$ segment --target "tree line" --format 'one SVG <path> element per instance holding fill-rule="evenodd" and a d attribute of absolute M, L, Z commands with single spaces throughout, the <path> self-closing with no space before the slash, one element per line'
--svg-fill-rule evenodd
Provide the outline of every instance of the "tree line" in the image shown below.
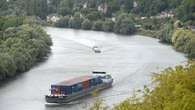
<path fill-rule="evenodd" d="M 50 38 L 42 28 L 42 27 L 35 25 L 23 24 L 23 18 L 2 18 L 1 16 L 0 21 L 0 28 L 1 32 L 0 37 L 0 80 L 3 80 L 8 78 L 13 77 L 19 73 L 24 72 L 28 70 L 39 61 L 45 57 L 47 56 L 47 55 L 50 51 L 50 47 L 52 43 Z"/>
<path fill-rule="evenodd" d="M 59 27 L 72 28 L 79 29 L 92 30 L 101 31 L 110 32 L 114 32 L 120 34 L 124 34 L 126 35 L 131 34 L 136 32 L 136 28 L 134 26 L 134 20 L 132 16 L 124 13 L 120 14 L 116 19 L 116 22 L 112 22 L 114 21 L 110 18 L 105 18 L 104 20 L 98 19 L 93 19 L 93 17 L 81 18 L 79 13 L 76 13 L 73 17 L 67 16 L 65 16 L 61 19 L 55 23 L 55 26 Z"/>
<path fill-rule="evenodd" d="M 0 15 L 8 15 L 23 16 L 28 15 L 32 16 L 33 15 L 38 16 L 42 19 L 46 19 L 46 16 L 53 13 L 56 13 L 63 16 L 72 15 L 73 15 L 78 12 L 83 13 L 81 14 L 89 15 L 94 13 L 98 13 L 98 8 L 101 7 L 105 9 L 105 12 L 101 13 L 101 16 L 109 17 L 113 17 L 114 16 L 118 13 L 130 13 L 135 14 L 139 16 L 152 16 L 157 14 L 163 11 L 166 11 L 173 10 L 175 14 L 178 19 L 189 24 L 193 24 L 194 26 L 195 14 L 195 1 L 193 0 L 8 0 L 10 1 L 5 0 L 1 0 L 0 3 Z M 87 3 L 86 7 L 83 6 Z"/>

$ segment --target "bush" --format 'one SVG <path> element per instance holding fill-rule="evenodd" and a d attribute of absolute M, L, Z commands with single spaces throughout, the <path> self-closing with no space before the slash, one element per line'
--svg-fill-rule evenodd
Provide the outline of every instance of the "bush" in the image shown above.
<path fill-rule="evenodd" d="M 190 30 L 177 29 L 172 36 L 172 40 L 174 47 L 177 51 L 181 51 L 182 52 L 187 53 L 190 58 L 195 58 L 195 53 L 194 49 L 195 45 L 195 36 L 194 32 L 193 32 Z"/>
<path fill-rule="evenodd" d="M 80 17 L 80 13 L 75 13 L 74 17 L 73 18 L 69 20 L 69 27 L 71 28 L 80 29 L 81 28 L 81 24 L 83 21 L 82 17 L 81 19 Z"/>
<path fill-rule="evenodd" d="M 85 19 L 82 23 L 81 25 L 82 29 L 86 29 L 87 30 L 91 29 L 92 25 L 92 23 L 87 19 Z"/>
<path fill-rule="evenodd" d="M 62 18 L 55 23 L 55 26 L 58 27 L 63 27 L 67 28 L 69 26 L 68 22 L 69 24 L 69 18 L 70 20 L 69 16 L 66 16 Z"/>
<path fill-rule="evenodd" d="M 92 29 L 98 31 L 102 31 L 103 29 L 102 30 L 103 22 L 100 20 L 96 21 L 93 23 Z"/>
<path fill-rule="evenodd" d="M 116 22 L 114 26 L 114 32 L 121 34 L 123 34 L 127 35 L 132 34 L 136 32 L 136 29 L 133 22 L 133 18 L 128 16 L 129 15 L 124 14 L 120 14 L 122 15 L 118 15 L 120 16 L 118 17 Z"/>
<path fill-rule="evenodd" d="M 109 32 L 113 31 L 114 23 L 111 19 L 106 19 L 104 23 L 103 24 L 103 30 L 107 32 Z"/>
<path fill-rule="evenodd" d="M 169 43 L 173 43 L 171 41 L 174 30 L 174 25 L 171 23 L 167 23 L 169 24 L 165 24 L 162 28 L 159 35 L 159 38 L 161 42 Z"/>

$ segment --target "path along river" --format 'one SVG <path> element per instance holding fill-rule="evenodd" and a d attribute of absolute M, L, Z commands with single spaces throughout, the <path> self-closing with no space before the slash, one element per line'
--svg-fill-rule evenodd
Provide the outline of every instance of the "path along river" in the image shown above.
<path fill-rule="evenodd" d="M 88 104 L 94 101 L 97 97 L 89 96 L 69 104 L 60 105 L 56 106 L 52 105 L 45 105 L 44 95 L 49 93 L 49 88 L 50 84 L 76 77 L 82 75 L 89 75 L 94 70 L 105 71 L 111 74 L 114 78 L 113 88 L 108 89 L 103 91 L 99 93 L 98 97 L 104 99 L 106 104 L 116 104 L 130 96 L 133 90 L 142 88 L 143 85 L 151 83 L 151 72 L 159 71 L 169 66 L 173 66 L 181 63 L 186 60 L 183 54 L 177 52 L 170 46 L 159 43 L 157 39 L 155 39 L 138 35 L 128 36 L 123 36 L 110 33 L 99 32 L 56 28 L 46 27 L 45 29 L 49 35 L 50 34 L 53 41 L 53 45 L 48 60 L 39 64 L 27 72 L 18 76 L 12 80 L 0 87 L 0 110 L 75 110 L 82 109 Z M 102 53 L 98 54 L 91 50 L 94 45 L 98 46 L 101 49 Z"/>

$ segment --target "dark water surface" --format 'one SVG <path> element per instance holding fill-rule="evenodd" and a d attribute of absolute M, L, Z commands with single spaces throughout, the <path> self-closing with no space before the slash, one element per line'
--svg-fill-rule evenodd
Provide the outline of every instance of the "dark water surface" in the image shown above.
<path fill-rule="evenodd" d="M 45 105 L 44 95 L 49 93 L 48 89 L 51 83 L 54 83 L 72 78 L 77 76 L 84 75 L 89 75 L 94 70 L 105 71 L 111 74 L 114 78 L 114 82 L 113 87 L 99 93 L 98 98 L 103 98 L 108 105 L 116 104 L 130 96 L 133 90 L 142 88 L 143 85 L 151 83 L 151 72 L 159 71 L 168 66 L 173 66 L 177 64 L 181 64 L 186 59 L 183 54 L 174 51 L 171 46 L 169 46 L 159 43 L 157 39 L 155 39 L 138 35 L 128 36 L 122 36 L 110 33 L 77 30 L 67 29 L 61 29 L 48 27 L 44 29 L 52 36 L 53 44 L 51 54 L 48 60 L 36 66 L 29 71 L 19 76 L 12 81 L 3 85 L 0 89 L 0 110 L 74 110 L 83 109 L 83 107 L 97 99 L 97 97 L 89 96 L 74 102 L 71 104 L 55 106 L 53 105 Z M 91 48 L 96 44 L 102 51 L 102 53 L 96 55 Z"/>

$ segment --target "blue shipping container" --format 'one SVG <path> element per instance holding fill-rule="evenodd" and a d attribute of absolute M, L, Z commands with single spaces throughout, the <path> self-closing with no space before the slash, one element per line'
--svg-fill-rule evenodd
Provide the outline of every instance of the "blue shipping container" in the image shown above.
<path fill-rule="evenodd" d="M 95 86 L 96 85 L 95 78 L 93 78 L 89 81 L 89 86 L 92 87 L 90 86 Z"/>
<path fill-rule="evenodd" d="M 55 85 L 51 85 L 51 90 L 56 90 L 56 86 Z"/>
<path fill-rule="evenodd" d="M 66 96 L 67 95 L 72 93 L 72 86 L 70 85 L 66 86 L 68 85 L 64 86 L 60 86 L 60 91 L 65 92 Z M 56 90 L 56 86 L 59 86 L 57 85 L 51 85 L 51 90 Z"/>
<path fill-rule="evenodd" d="M 75 84 L 72 86 L 72 92 L 76 92 L 81 91 L 83 86 L 82 82 Z"/>

